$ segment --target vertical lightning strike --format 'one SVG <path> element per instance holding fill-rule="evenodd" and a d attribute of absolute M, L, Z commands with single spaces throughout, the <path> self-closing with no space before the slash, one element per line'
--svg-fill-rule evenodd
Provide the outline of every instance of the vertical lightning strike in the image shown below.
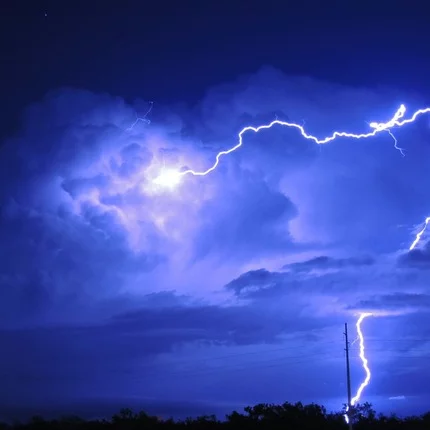
<path fill-rule="evenodd" d="M 358 319 L 356 323 L 356 327 L 359 340 L 359 350 L 360 348 L 359 356 L 362 362 L 362 366 L 365 372 L 365 378 L 359 387 L 357 391 L 355 396 L 351 399 L 351 405 L 354 406 L 360 399 L 362 393 L 365 387 L 369 384 L 371 377 L 371 373 L 365 353 L 365 342 L 363 333 L 361 328 L 361 324 L 364 319 L 372 315 L 371 313 L 362 313 Z"/>
<path fill-rule="evenodd" d="M 354 406 L 360 399 L 364 389 L 369 384 L 371 377 L 371 372 L 368 364 L 368 360 L 365 353 L 365 341 L 361 325 L 364 319 L 373 315 L 370 313 L 361 313 L 356 323 L 356 328 L 358 336 L 359 344 L 359 356 L 361 360 L 363 368 L 365 372 L 365 378 L 359 387 L 357 391 L 355 396 L 351 400 L 351 406 Z M 344 416 L 346 422 L 349 423 L 349 418 L 347 413 L 350 407 L 346 407 L 346 412 Z"/>
<path fill-rule="evenodd" d="M 430 217 L 427 217 L 425 220 L 423 228 L 417 233 L 415 238 L 411 245 L 410 244 L 409 250 L 413 250 L 418 244 L 422 236 L 426 230 L 428 225 L 430 222 Z"/>

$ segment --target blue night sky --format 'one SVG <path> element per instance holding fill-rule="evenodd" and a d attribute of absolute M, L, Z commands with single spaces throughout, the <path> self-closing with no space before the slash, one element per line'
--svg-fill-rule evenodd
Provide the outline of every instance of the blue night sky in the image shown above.
<path fill-rule="evenodd" d="M 298 131 L 279 126 L 257 133 L 245 133 L 242 148 L 222 158 L 217 169 L 205 177 L 185 176 L 176 187 L 162 187 L 152 182 L 162 169 L 205 170 L 213 164 L 217 153 L 236 145 L 241 128 L 269 123 L 275 119 L 303 124 L 307 132 L 322 138 L 338 130 L 362 133 L 370 131 L 369 122 L 387 122 L 403 102 L 409 117 L 415 110 L 429 105 L 428 37 L 420 10 L 387 13 L 377 9 L 367 17 L 363 2 L 341 7 L 285 4 L 278 10 L 275 4 L 251 2 L 243 12 L 239 2 L 211 7 L 191 2 L 159 6 L 126 1 L 115 7 L 104 2 L 44 2 L 21 8 L 11 5 L 1 17 L 2 76 L 0 83 L 2 113 L 0 157 L 0 412 L 5 417 L 32 411 L 51 413 L 66 411 L 89 415 L 110 413 L 126 405 L 173 416 L 225 412 L 259 402 L 316 402 L 338 411 L 346 401 L 344 322 L 350 329 L 352 386 L 355 393 L 364 376 L 354 324 L 360 311 L 374 312 L 363 324 L 372 378 L 362 397 L 380 411 L 419 413 L 430 403 L 428 355 L 430 351 L 430 234 L 424 234 L 414 251 L 408 249 L 430 212 L 428 165 L 430 157 L 430 115 L 422 115 L 416 123 L 392 130 L 406 156 L 401 156 L 388 132 L 360 141 L 341 138 L 322 146 L 304 139 Z M 409 49 L 413 41 L 425 36 L 425 40 Z"/>

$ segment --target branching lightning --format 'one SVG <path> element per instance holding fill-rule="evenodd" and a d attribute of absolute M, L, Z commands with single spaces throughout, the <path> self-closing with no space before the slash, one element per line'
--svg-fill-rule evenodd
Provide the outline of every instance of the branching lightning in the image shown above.
<path fill-rule="evenodd" d="M 172 168 L 163 168 L 158 176 L 153 179 L 153 183 L 158 186 L 172 189 L 180 184 L 182 177 L 187 175 L 200 176 L 205 176 L 214 171 L 218 166 L 222 157 L 232 153 L 240 148 L 243 144 L 243 138 L 246 133 L 250 131 L 257 133 L 263 130 L 269 129 L 276 125 L 297 129 L 305 139 L 311 140 L 320 145 L 329 143 L 339 137 L 344 137 L 354 139 L 364 139 L 373 137 L 382 132 L 387 132 L 392 138 L 394 142 L 394 147 L 404 156 L 404 149 L 398 146 L 398 142 L 391 129 L 397 127 L 401 127 L 407 124 L 413 123 L 419 116 L 430 112 L 430 107 L 416 110 L 410 118 L 404 118 L 406 111 L 406 107 L 402 103 L 389 121 L 380 123 L 376 122 L 372 122 L 368 124 L 373 131 L 367 133 L 357 134 L 346 132 L 335 131 L 332 135 L 321 139 L 307 133 L 304 128 L 304 122 L 302 125 L 283 121 L 276 119 L 269 124 L 263 125 L 257 127 L 249 126 L 244 127 L 238 134 L 238 143 L 229 149 L 218 152 L 215 158 L 213 165 L 207 169 L 202 171 L 197 171 L 190 169 L 183 171 L 179 171 Z M 417 234 L 409 249 L 412 250 L 417 246 L 430 221 L 430 217 L 427 217 L 423 228 Z M 143 118 L 138 118 L 135 123 L 144 120 L 152 108 L 152 104 Z M 129 128 L 133 128 L 134 124 Z"/>
<path fill-rule="evenodd" d="M 404 118 L 406 111 L 406 107 L 402 103 L 389 121 L 384 123 L 372 122 L 368 124 L 372 131 L 366 133 L 356 134 L 348 132 L 335 131 L 332 135 L 321 139 L 307 133 L 304 128 L 304 125 L 283 121 L 276 119 L 269 124 L 261 125 L 257 127 L 249 126 L 244 127 L 238 134 L 238 143 L 229 149 L 218 152 L 212 165 L 204 171 L 197 171 L 190 169 L 184 171 L 180 171 L 172 169 L 163 169 L 159 175 L 152 181 L 157 185 L 172 188 L 176 186 L 180 183 L 182 177 L 189 175 L 198 176 L 206 176 L 215 170 L 219 165 L 221 158 L 238 150 L 243 144 L 243 138 L 246 133 L 252 131 L 255 133 L 269 129 L 276 125 L 297 129 L 304 138 L 312 141 L 319 145 L 326 144 L 338 138 L 343 137 L 357 140 L 370 138 L 375 136 L 382 132 L 388 133 L 392 138 L 394 142 L 394 147 L 404 156 L 404 149 L 398 146 L 398 141 L 390 129 L 402 127 L 407 124 L 413 123 L 419 116 L 430 112 L 430 107 L 417 110 L 408 118 Z M 359 401 L 364 390 L 370 382 L 371 377 L 371 373 L 365 351 L 365 341 L 361 326 L 364 319 L 372 315 L 371 313 L 361 313 L 356 323 L 360 351 L 359 354 L 365 374 L 365 377 L 358 389 L 355 396 L 351 400 L 351 406 L 354 406 Z M 430 222 L 430 217 L 427 217 L 424 226 L 417 234 L 415 239 L 408 249 L 412 250 L 416 247 Z M 345 421 L 349 422 L 348 414 L 345 414 Z"/>
<path fill-rule="evenodd" d="M 358 336 L 359 342 L 359 356 L 361 360 L 363 368 L 365 372 L 365 378 L 359 387 L 357 391 L 355 396 L 351 400 L 351 406 L 354 406 L 360 399 L 364 389 L 369 384 L 371 377 L 371 372 L 369 367 L 368 360 L 365 353 L 365 342 L 363 332 L 361 326 L 364 319 L 373 315 L 370 313 L 361 313 L 356 323 L 356 328 Z M 349 409 L 347 406 L 346 413 L 344 416 L 347 423 L 349 422 L 349 418 L 347 413 Z"/>
<path fill-rule="evenodd" d="M 150 100 L 149 105 L 147 112 L 141 117 L 139 117 L 136 113 L 136 119 L 132 125 L 126 129 L 124 130 L 129 132 L 130 131 L 140 122 L 144 122 L 148 124 L 151 122 L 147 117 L 149 115 L 153 108 L 153 102 L 151 101 Z"/>
<path fill-rule="evenodd" d="M 413 250 L 418 244 L 422 236 L 425 232 L 429 223 L 430 223 L 430 217 L 427 217 L 425 220 L 423 228 L 417 233 L 415 238 L 411 245 L 410 246 L 409 250 Z"/>
<path fill-rule="evenodd" d="M 172 181 L 178 184 L 183 176 L 189 175 L 198 176 L 205 176 L 214 171 L 220 163 L 220 159 L 224 156 L 232 153 L 240 148 L 243 144 L 243 136 L 250 131 L 257 133 L 263 130 L 269 129 L 276 125 L 297 129 L 305 139 L 313 141 L 318 144 L 326 144 L 340 137 L 355 139 L 364 139 L 373 137 L 382 132 L 387 132 L 394 140 L 394 147 L 404 156 L 404 150 L 397 145 L 397 140 L 392 133 L 391 129 L 397 127 L 401 127 L 407 124 L 412 123 L 421 115 L 430 112 L 430 107 L 418 110 L 409 118 L 402 119 L 406 112 L 406 107 L 402 104 L 397 110 L 391 119 L 384 123 L 372 122 L 368 124 L 373 130 L 370 132 L 358 134 L 347 132 L 336 131 L 330 136 L 320 139 L 307 133 L 302 125 L 279 120 L 275 120 L 268 124 L 256 127 L 250 126 L 245 127 L 238 133 L 238 143 L 229 149 L 218 152 L 215 158 L 213 165 L 207 169 L 202 171 L 197 171 L 190 169 L 181 172 L 176 170 L 170 170 L 167 172 L 163 169 L 160 174 L 154 179 L 154 183 L 161 185 L 170 185 Z"/>

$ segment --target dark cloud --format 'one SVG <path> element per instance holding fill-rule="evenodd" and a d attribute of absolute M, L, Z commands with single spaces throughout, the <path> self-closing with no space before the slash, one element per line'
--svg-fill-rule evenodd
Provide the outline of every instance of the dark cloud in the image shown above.
<path fill-rule="evenodd" d="M 416 313 L 427 307 L 427 295 L 426 291 L 428 280 L 426 273 L 414 270 L 399 269 L 395 257 L 387 260 L 364 257 L 337 258 L 324 256 L 288 264 L 283 267 L 284 271 L 271 271 L 264 269 L 248 271 L 226 284 L 226 291 L 232 291 L 238 298 L 261 302 L 274 301 L 285 303 L 293 302 L 302 307 L 302 313 L 313 313 L 312 309 L 317 308 L 320 313 L 347 313 L 351 311 L 374 311 L 379 315 L 393 313 Z"/>
<path fill-rule="evenodd" d="M 298 310 L 291 309 L 287 314 L 283 307 L 268 313 L 264 312 L 256 305 L 223 307 L 225 306 L 189 304 L 191 298 L 181 297 L 166 292 L 158 295 L 151 294 L 142 301 L 146 305 L 139 309 L 100 320 L 95 324 L 75 324 L 4 330 L 0 330 L 0 341 L 7 353 L 0 357 L 1 378 L 4 382 L 0 393 L 11 399 L 24 395 L 29 388 L 35 389 L 42 381 L 49 393 L 59 393 L 63 396 L 74 396 L 76 391 L 85 387 L 88 395 L 97 394 L 101 390 L 124 389 L 129 381 L 143 378 L 159 380 L 159 373 L 169 371 L 169 365 L 158 358 L 182 349 L 188 344 L 203 349 L 212 346 L 235 347 L 276 344 L 281 345 L 282 336 L 300 334 L 321 328 L 321 321 L 311 317 L 297 320 Z"/>
<path fill-rule="evenodd" d="M 430 270 L 430 241 L 421 249 L 414 249 L 404 254 L 399 257 L 398 262 L 401 267 L 407 267 L 422 270 Z"/>
<path fill-rule="evenodd" d="M 282 334 L 300 332 L 313 325 L 318 323 L 310 318 L 303 318 L 293 324 L 297 316 L 297 311 L 291 310 L 286 314 L 279 309 L 275 310 L 269 314 L 262 312 L 257 305 L 224 306 L 206 305 L 179 305 L 173 306 L 149 307 L 118 316 L 113 319 L 110 327 L 115 330 L 149 337 L 157 342 L 164 338 L 165 345 L 169 349 L 176 344 L 196 341 L 235 344 L 251 344 L 270 343 L 279 341 Z"/>
<path fill-rule="evenodd" d="M 428 309 L 430 306 L 430 294 L 406 293 L 397 292 L 399 293 L 387 294 L 370 297 L 366 300 L 362 300 L 356 305 L 351 307 L 351 309 L 388 310 L 386 311 L 395 310 L 406 310 L 411 309 L 415 311 Z"/>
<path fill-rule="evenodd" d="M 237 278 L 233 280 L 226 285 L 226 289 L 231 290 L 235 292 L 235 294 L 249 293 L 252 291 L 258 291 L 264 289 L 270 289 L 275 287 L 279 282 L 284 283 L 288 276 L 284 273 L 273 273 L 265 269 L 260 269 L 247 272 L 241 275 Z"/>
<path fill-rule="evenodd" d="M 113 214 L 105 213 L 91 207 L 85 209 L 85 218 L 83 219 L 66 212 L 53 214 L 32 213 L 25 208 L 15 207 L 13 215 L 9 214 L 2 217 L 2 227 L 0 231 L 1 242 L 8 245 L 0 247 L 0 306 L 1 312 L 0 321 L 6 323 L 43 318 L 44 314 L 49 313 L 59 307 L 78 305 L 83 300 L 93 300 L 118 294 L 128 274 L 138 271 L 150 271 L 163 261 L 161 256 L 130 253 L 125 236 Z M 61 319 L 62 309 L 56 316 Z"/>
<path fill-rule="evenodd" d="M 308 132 L 322 137 L 336 130 L 367 131 L 366 121 L 386 120 L 397 107 L 398 94 L 336 86 L 306 78 L 290 78 L 269 67 L 211 90 L 199 106 L 174 108 L 154 105 L 151 121 L 137 121 L 134 109 L 119 98 L 71 89 L 56 90 L 26 110 L 20 132 L 3 145 L 0 161 L 0 342 L 7 353 L 0 356 L 3 381 L 17 381 L 11 393 L 3 387 L 2 396 L 18 398 L 39 389 L 41 381 L 52 398 L 112 392 L 125 398 L 145 389 L 162 397 L 174 392 L 186 399 L 209 398 L 191 360 L 204 355 L 203 371 L 211 370 L 215 376 L 203 378 L 212 388 L 214 402 L 228 395 L 232 400 L 287 395 L 278 390 L 279 371 L 289 383 L 286 389 L 291 397 L 336 397 L 344 394 L 342 329 L 346 319 L 353 326 L 357 312 L 369 307 L 378 312 L 378 324 L 365 320 L 370 340 L 415 330 L 416 338 L 428 335 L 423 324 L 428 304 L 428 270 L 429 244 L 403 254 L 413 236 L 409 229 L 423 221 L 430 195 L 425 173 L 429 153 L 416 131 L 398 131 L 399 141 L 407 145 L 407 156 L 401 157 L 388 134 L 359 143 L 344 140 L 320 146 L 303 139 L 298 131 L 277 127 L 260 133 L 246 132 L 241 149 L 221 159 L 217 169 L 208 176 L 188 176 L 174 189 L 158 188 L 152 181 L 164 168 L 206 170 L 215 160 L 216 152 L 237 145 L 237 134 L 245 124 L 259 125 L 276 117 L 304 124 Z M 395 345 L 392 357 L 376 351 L 372 358 L 378 376 L 386 373 L 381 363 L 406 363 L 402 348 Z M 192 385 L 173 373 L 180 368 L 178 356 L 189 364 Z M 228 357 L 218 369 L 211 369 L 213 350 Z M 318 389 L 314 393 L 297 376 L 312 374 Z M 246 374 L 254 367 L 253 389 Z M 406 350 L 422 354 L 415 343 Z M 283 349 L 282 354 L 267 349 L 272 345 Z M 170 382 L 160 382 L 171 368 Z M 228 379 L 223 370 L 232 362 Z M 296 360 L 300 371 L 291 370 Z M 384 388 L 375 381 L 375 391 Z M 272 364 L 282 369 L 271 372 Z M 392 392 L 400 387 L 393 381 Z"/>
<path fill-rule="evenodd" d="M 282 267 L 282 271 L 277 272 L 264 269 L 253 270 L 242 274 L 237 278 L 233 280 L 226 285 L 226 289 L 233 291 L 238 295 L 250 297 L 272 297 L 291 294 L 299 288 L 303 291 L 324 291 L 328 293 L 337 285 L 340 291 L 342 282 L 347 283 L 357 277 L 356 268 L 361 268 L 365 270 L 367 275 L 372 274 L 372 268 L 376 263 L 375 259 L 368 257 L 359 257 L 339 258 L 324 256 L 320 256 L 307 260 L 287 264 Z M 311 271 L 319 272 L 312 276 Z"/>
<path fill-rule="evenodd" d="M 303 271 L 305 272 L 316 269 L 318 270 L 331 269 L 340 269 L 350 267 L 370 266 L 375 263 L 374 259 L 369 257 L 336 258 L 325 256 L 319 256 L 307 261 L 290 264 L 284 266 L 283 269 L 288 269 L 293 270 L 298 272 Z"/>
<path fill-rule="evenodd" d="M 282 267 L 282 271 L 277 272 L 264 269 L 253 270 L 242 274 L 237 278 L 233 280 L 226 285 L 226 289 L 233 291 L 238 295 L 251 297 L 274 296 L 289 294 L 299 288 L 303 290 L 317 287 L 327 292 L 333 287 L 333 283 L 348 282 L 350 276 L 357 277 L 356 273 L 352 271 L 356 268 L 363 268 L 369 272 L 376 263 L 375 259 L 368 257 L 359 257 L 339 258 L 324 256 L 320 256 L 307 260 L 287 264 Z M 320 272 L 314 277 L 307 276 L 314 270 Z M 324 274 L 324 271 L 332 270 L 332 273 Z"/>
<path fill-rule="evenodd" d="M 292 239 L 286 227 L 289 221 L 296 216 L 297 212 L 291 201 L 284 195 L 278 191 L 272 189 L 260 179 L 255 179 L 249 174 L 245 172 L 242 179 L 235 183 L 225 184 L 220 191 L 219 197 L 223 203 L 220 208 L 217 199 L 204 207 L 200 214 L 205 221 L 202 227 L 203 234 L 197 241 L 196 253 L 200 256 L 204 256 L 210 250 L 215 251 L 225 258 L 251 257 L 259 253 L 262 248 L 265 253 L 276 252 L 293 248 Z M 242 192 L 245 186 L 246 193 Z"/>

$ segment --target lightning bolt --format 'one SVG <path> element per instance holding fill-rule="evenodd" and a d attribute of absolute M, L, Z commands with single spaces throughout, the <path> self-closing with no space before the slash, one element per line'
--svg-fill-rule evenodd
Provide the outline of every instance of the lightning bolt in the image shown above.
<path fill-rule="evenodd" d="M 372 131 L 366 133 L 356 134 L 348 132 L 335 131 L 332 135 L 321 139 L 307 133 L 302 125 L 279 120 L 277 119 L 268 124 L 262 125 L 257 127 L 249 126 L 244 127 L 238 134 L 238 143 L 229 149 L 218 152 L 215 158 L 213 165 L 202 171 L 197 171 L 190 169 L 183 171 L 179 171 L 170 169 L 166 172 L 162 171 L 159 176 L 152 181 L 156 184 L 165 186 L 173 183 L 178 184 L 181 177 L 188 175 L 199 176 L 205 176 L 214 171 L 220 163 L 221 158 L 238 150 L 243 144 L 243 138 L 246 133 L 252 131 L 256 133 L 269 129 L 276 125 L 297 129 L 304 138 L 312 141 L 320 145 L 328 143 L 340 137 L 344 137 L 354 139 L 365 139 L 373 137 L 382 132 L 387 132 L 394 140 L 394 147 L 404 155 L 403 149 L 397 145 L 397 141 L 390 129 L 396 127 L 401 127 L 407 124 L 412 123 L 421 115 L 430 112 L 430 107 L 416 110 L 410 118 L 404 118 L 406 111 L 406 107 L 402 103 L 389 121 L 380 123 L 376 122 L 368 123 Z"/>
<path fill-rule="evenodd" d="M 257 127 L 249 126 L 244 127 L 238 134 L 238 143 L 229 149 L 218 152 L 212 165 L 204 171 L 197 171 L 190 169 L 181 172 L 177 170 L 171 169 L 164 170 L 152 181 L 156 184 L 171 187 L 175 186 L 180 183 L 181 178 L 188 175 L 199 176 L 206 176 L 215 170 L 219 165 L 221 158 L 234 152 L 240 148 L 243 144 L 243 138 L 246 133 L 251 131 L 255 133 L 269 129 L 276 125 L 297 129 L 304 138 L 312 141 L 319 145 L 326 144 L 340 137 L 344 137 L 358 140 L 373 137 L 382 132 L 386 132 L 394 139 L 394 148 L 398 150 L 404 157 L 404 149 L 398 146 L 397 140 L 391 131 L 392 128 L 401 127 L 407 124 L 413 123 L 419 116 L 430 112 L 430 107 L 417 110 L 408 118 L 404 118 L 406 111 L 406 107 L 402 103 L 389 121 L 380 123 L 376 122 L 369 122 L 370 132 L 358 134 L 347 132 L 336 131 L 330 136 L 320 139 L 306 132 L 303 125 L 283 121 L 276 119 L 269 124 L 261 125 Z M 365 343 L 361 325 L 364 319 L 372 315 L 371 313 L 361 313 L 356 323 L 360 350 L 359 354 L 365 374 L 364 378 L 351 402 L 352 407 L 359 401 L 364 390 L 369 383 L 371 378 L 371 373 L 365 353 Z M 430 222 L 430 217 L 428 217 L 422 230 L 417 234 L 415 239 L 411 245 L 410 250 L 414 249 L 419 242 L 427 227 Z M 347 413 L 345 419 L 348 424 L 349 420 Z"/>
<path fill-rule="evenodd" d="M 351 405 L 353 406 L 359 401 L 363 391 L 365 387 L 369 384 L 371 377 L 371 373 L 365 353 L 365 342 L 363 333 L 361 327 L 361 325 L 364 319 L 373 315 L 370 313 L 361 313 L 356 323 L 356 327 L 359 340 L 359 350 L 360 348 L 359 356 L 362 362 L 362 366 L 365 372 L 365 378 L 359 387 L 357 391 L 355 396 L 351 399 Z"/>
<path fill-rule="evenodd" d="M 354 406 L 360 399 L 363 392 L 365 388 L 369 383 L 371 378 L 371 372 L 368 364 L 368 360 L 365 354 L 365 342 L 363 332 L 361 326 L 364 319 L 373 315 L 370 313 L 361 313 L 356 323 L 356 328 L 358 336 L 359 344 L 359 356 L 361 360 L 363 368 L 365 372 L 365 378 L 359 387 L 357 391 L 355 396 L 351 400 L 351 406 Z M 349 418 L 347 414 L 349 407 L 347 407 L 346 412 L 344 416 L 347 423 L 349 423 Z"/>
<path fill-rule="evenodd" d="M 147 112 L 141 117 L 139 117 L 136 113 L 136 119 L 132 125 L 126 129 L 124 130 L 128 132 L 132 131 L 135 126 L 140 122 L 146 122 L 144 123 L 149 124 L 152 122 L 146 117 L 149 115 L 153 108 L 153 102 L 151 101 L 150 100 L 149 105 Z"/>
<path fill-rule="evenodd" d="M 418 244 L 422 236 L 426 230 L 428 225 L 430 222 L 430 217 L 427 217 L 425 220 L 423 228 L 417 233 L 415 238 L 411 245 L 410 244 L 409 250 L 413 250 Z"/>

